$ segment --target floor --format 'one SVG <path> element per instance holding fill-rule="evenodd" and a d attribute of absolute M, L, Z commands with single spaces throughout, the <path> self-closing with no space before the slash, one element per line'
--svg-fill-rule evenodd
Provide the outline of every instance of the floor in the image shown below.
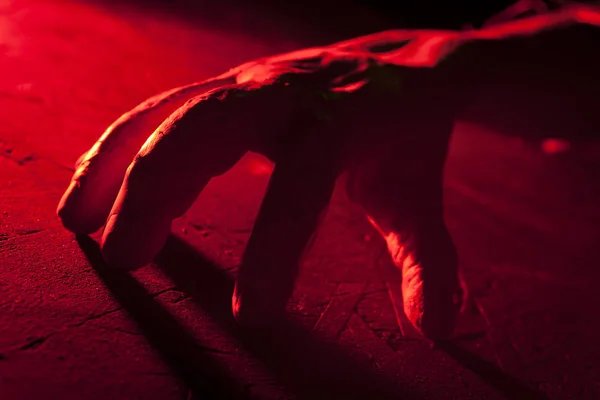
<path fill-rule="evenodd" d="M 231 12 L 196 20 L 109 2 L 0 0 L 0 398 L 10 400 L 49 399 L 181 399 L 204 398 L 308 399 L 369 398 L 432 399 L 600 399 L 600 293 L 593 282 L 600 277 L 598 244 L 600 233 L 599 143 L 575 141 L 565 152 L 550 153 L 565 146 L 546 146 L 460 122 L 453 139 L 446 176 L 446 218 L 459 250 L 472 304 L 462 317 L 456 341 L 434 349 L 412 332 L 399 308 L 399 275 L 391 266 L 381 241 L 359 213 L 338 190 L 325 224 L 303 270 L 289 310 L 290 318 L 285 334 L 254 338 L 240 334 L 233 323 L 229 306 L 233 277 L 272 167 L 257 155 L 249 154 L 232 171 L 213 181 L 188 213 L 174 224 L 173 236 L 155 263 L 130 274 L 104 268 L 94 238 L 76 238 L 61 226 L 54 209 L 71 176 L 73 163 L 117 116 L 156 92 L 214 75 L 246 60 L 315 44 L 301 35 L 281 34 L 281 21 Z"/>

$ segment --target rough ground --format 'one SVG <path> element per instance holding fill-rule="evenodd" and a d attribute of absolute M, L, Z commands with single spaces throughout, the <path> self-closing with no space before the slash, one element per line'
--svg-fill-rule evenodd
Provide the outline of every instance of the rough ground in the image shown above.
<path fill-rule="evenodd" d="M 71 175 L 74 161 L 118 115 L 158 91 L 211 76 L 248 59 L 314 44 L 282 32 L 283 23 L 235 11 L 184 22 L 172 15 L 122 6 L 28 0 L 0 1 L 0 398 L 10 400 L 49 399 L 180 399 L 243 396 L 261 399 L 296 398 L 378 398 L 381 391 L 408 399 L 600 399 L 600 311 L 600 293 L 593 282 L 600 276 L 596 246 L 600 237 L 600 183 L 597 179 L 599 145 L 579 142 L 566 153 L 548 156 L 537 145 L 460 123 L 453 141 L 447 176 L 447 220 L 458 245 L 467 282 L 475 301 L 462 320 L 460 338 L 445 348 L 433 349 L 412 334 L 398 310 L 399 277 L 384 255 L 382 242 L 340 192 L 336 194 L 328 219 L 302 273 L 290 310 L 292 325 L 287 336 L 261 340 L 241 336 L 232 325 L 228 310 L 234 271 L 251 228 L 270 169 L 258 156 L 250 155 L 225 176 L 213 181 L 189 212 L 175 224 L 174 236 L 155 263 L 129 275 L 104 269 L 93 241 L 75 238 L 61 227 L 53 211 Z"/>

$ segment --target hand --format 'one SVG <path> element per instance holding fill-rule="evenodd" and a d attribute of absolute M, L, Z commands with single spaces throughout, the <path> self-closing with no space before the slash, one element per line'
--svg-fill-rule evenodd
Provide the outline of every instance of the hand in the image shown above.
<path fill-rule="evenodd" d="M 456 79 L 450 79 L 442 61 L 462 44 L 480 37 L 498 39 L 496 26 L 485 32 L 389 31 L 321 48 L 309 49 L 247 63 L 216 78 L 159 94 L 120 117 L 78 161 L 75 174 L 57 209 L 65 228 L 80 234 L 90 234 L 104 226 L 101 248 L 108 263 L 116 267 L 135 269 L 151 261 L 165 242 L 173 219 L 183 215 L 211 178 L 228 171 L 247 151 L 259 152 L 274 161 L 275 168 L 240 265 L 233 301 L 234 316 L 244 324 L 262 324 L 280 316 L 291 293 L 302 256 L 311 242 L 329 202 L 337 176 L 344 171 L 348 173 L 347 191 L 350 199 L 362 206 L 369 220 L 381 234 L 396 265 L 401 269 L 405 313 L 418 330 L 429 339 L 446 339 L 452 335 L 460 302 L 457 253 L 443 220 L 442 174 L 454 118 L 462 105 L 458 100 Z M 532 33 L 518 27 L 506 35 Z"/>

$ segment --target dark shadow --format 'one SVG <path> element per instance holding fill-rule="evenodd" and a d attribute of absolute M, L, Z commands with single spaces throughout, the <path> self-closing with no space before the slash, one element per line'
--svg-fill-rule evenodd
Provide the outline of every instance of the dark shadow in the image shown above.
<path fill-rule="evenodd" d="M 417 392 L 410 392 L 375 372 L 370 364 L 358 360 L 337 344 L 320 339 L 307 330 L 288 320 L 281 321 L 268 332 L 251 332 L 240 329 L 231 314 L 231 299 L 234 283 L 227 273 L 179 238 L 170 236 L 165 246 L 156 259 L 156 263 L 175 283 L 179 289 L 185 292 L 233 337 L 268 367 L 273 376 L 301 399 L 367 398 L 380 399 L 415 399 L 420 397 Z M 77 241 L 94 269 L 121 306 L 129 313 L 145 336 L 182 381 L 199 397 L 205 396 L 214 399 L 243 397 L 243 389 L 223 369 L 179 322 L 158 304 L 137 281 L 125 272 L 108 268 L 103 260 L 97 243 L 88 237 L 78 237 Z M 508 374 L 495 365 L 452 343 L 440 343 L 436 347 L 445 352 L 464 367 L 474 372 L 485 383 L 507 398 L 524 398 L 534 400 L 548 400 L 547 396 Z"/>
<path fill-rule="evenodd" d="M 453 343 L 443 343 L 437 344 L 436 347 L 446 353 L 464 367 L 475 373 L 481 380 L 494 389 L 500 394 L 508 399 L 548 400 L 550 399 L 544 394 L 536 390 L 525 383 L 501 370 L 498 366 L 481 358 L 477 355 Z"/>
<path fill-rule="evenodd" d="M 289 321 L 282 321 L 270 331 L 254 334 L 242 331 L 236 324 L 231 314 L 231 297 L 233 289 L 233 282 L 226 272 L 205 258 L 193 248 L 178 238 L 171 236 L 156 260 L 157 265 L 175 282 L 179 289 L 189 294 L 195 302 L 248 350 L 268 367 L 269 371 L 284 385 L 300 398 L 309 399 L 414 399 L 419 397 L 415 392 L 409 393 L 390 379 L 386 379 L 375 372 L 370 363 L 359 361 L 337 344 L 319 339 L 310 332 Z"/>
<path fill-rule="evenodd" d="M 202 347 L 191 334 L 144 289 L 137 281 L 124 271 L 109 268 L 103 260 L 98 243 L 86 236 L 78 236 L 77 241 L 92 267 L 117 301 L 132 318 L 153 347 L 174 372 L 178 378 L 182 380 L 197 398 L 218 399 L 237 399 L 242 397 L 243 391 L 239 384 L 229 377 L 223 367 L 210 356 L 209 349 Z"/>
<path fill-rule="evenodd" d="M 365 11 L 370 12 L 364 5 L 358 6 L 351 1 L 346 1 L 343 9 L 345 13 L 344 18 L 339 18 L 340 8 L 338 4 L 316 0 L 297 2 L 284 2 L 269 0 L 258 0 L 251 2 L 240 0 L 224 0 L 218 1 L 200 0 L 85 0 L 91 3 L 100 5 L 106 8 L 125 7 L 137 10 L 175 17 L 180 21 L 207 28 L 236 33 L 269 41 L 275 36 L 284 36 L 304 42 L 308 45 L 325 44 L 396 27 L 397 23 L 386 14 L 372 12 L 365 16 Z"/>

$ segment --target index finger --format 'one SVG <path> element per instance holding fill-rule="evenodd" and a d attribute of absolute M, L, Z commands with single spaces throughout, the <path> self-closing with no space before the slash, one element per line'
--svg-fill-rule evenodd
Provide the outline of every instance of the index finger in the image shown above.
<path fill-rule="evenodd" d="M 235 76 L 222 76 L 206 81 L 192 84 L 167 91 L 150 98 L 123 115 L 112 124 L 92 147 L 77 162 L 76 169 L 69 186 L 58 204 L 57 213 L 68 230 L 81 234 L 93 233 L 102 227 L 117 195 L 127 168 L 143 144 L 159 125 L 164 120 L 187 101 L 192 98 L 208 91 L 235 82 Z"/>

